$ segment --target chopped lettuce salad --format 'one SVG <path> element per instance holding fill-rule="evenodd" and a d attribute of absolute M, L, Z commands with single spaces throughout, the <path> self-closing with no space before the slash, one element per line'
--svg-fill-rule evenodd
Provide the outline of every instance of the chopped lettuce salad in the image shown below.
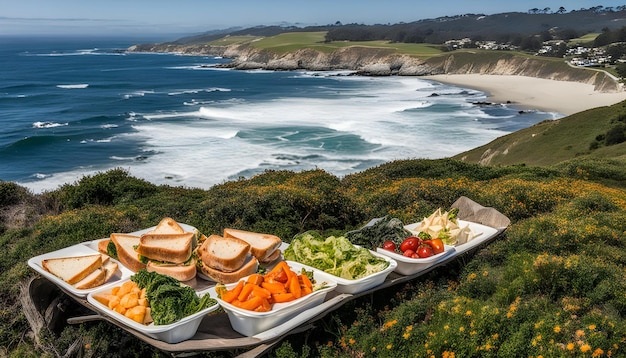
<path fill-rule="evenodd" d="M 356 246 L 343 236 L 339 237 L 332 236 L 324 238 L 316 232 L 310 231 L 298 235 L 292 240 L 289 246 L 284 253 L 284 258 L 287 260 L 295 261 L 321 270 L 333 275 L 346 279 L 353 280 L 359 279 L 375 273 L 382 271 L 390 265 L 388 261 L 372 254 L 368 249 Z"/>

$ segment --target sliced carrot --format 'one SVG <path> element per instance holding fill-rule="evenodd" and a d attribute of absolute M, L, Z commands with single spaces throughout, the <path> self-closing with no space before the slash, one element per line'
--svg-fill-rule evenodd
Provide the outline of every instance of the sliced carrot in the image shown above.
<path fill-rule="evenodd" d="M 300 283 L 297 276 L 295 275 L 290 278 L 288 289 L 289 287 L 289 292 L 292 293 L 295 298 L 300 298 L 302 294 L 301 289 Z"/>
<path fill-rule="evenodd" d="M 252 292 L 253 288 L 258 286 L 249 283 L 245 283 L 241 291 L 237 297 L 239 301 L 246 301 Z"/>
<path fill-rule="evenodd" d="M 240 301 L 238 307 L 243 309 L 250 310 L 254 310 L 259 306 L 262 304 L 263 298 L 255 296 L 254 296 L 249 299 L 245 301 Z"/>
<path fill-rule="evenodd" d="M 292 301 L 295 299 L 294 295 L 291 293 L 275 293 L 277 294 L 272 294 L 272 299 L 273 297 L 274 302 L 278 303 L 282 303 Z"/>
<path fill-rule="evenodd" d="M 284 284 L 283 284 L 279 282 L 274 282 L 264 281 L 261 286 L 266 289 L 272 294 L 277 293 L 285 293 L 287 292 L 285 288 Z"/>
<path fill-rule="evenodd" d="M 262 299 L 261 304 L 255 310 L 255 311 L 260 312 L 266 312 L 270 311 L 272 307 L 271 304 L 268 299 Z"/>
<path fill-rule="evenodd" d="M 303 288 L 302 286 L 302 296 L 308 295 L 308 294 L 312 293 L 312 289 L 309 287 L 304 286 Z"/>
<path fill-rule="evenodd" d="M 243 281 L 239 281 L 237 285 L 233 288 L 232 289 L 225 292 L 221 295 L 221 299 L 226 302 L 231 303 L 237 298 L 239 294 L 242 290 L 244 286 L 244 282 Z"/>
<path fill-rule="evenodd" d="M 313 288 L 312 287 L 312 283 L 311 281 L 305 273 L 301 273 L 299 277 L 301 278 L 303 287 Z"/>
<path fill-rule="evenodd" d="M 278 262 L 274 268 L 267 273 L 270 274 L 278 273 L 282 270 L 283 271 L 290 271 L 290 268 L 286 262 L 281 260 L 281 261 Z"/>
<path fill-rule="evenodd" d="M 253 295 L 259 297 L 266 299 L 270 298 L 271 296 L 271 292 L 268 290 L 260 286 L 254 285 L 253 284 L 252 293 Z"/>
<path fill-rule="evenodd" d="M 247 283 L 252 283 L 252 284 L 260 286 L 264 279 L 262 274 L 254 273 L 254 274 L 250 275 L 247 280 Z"/>

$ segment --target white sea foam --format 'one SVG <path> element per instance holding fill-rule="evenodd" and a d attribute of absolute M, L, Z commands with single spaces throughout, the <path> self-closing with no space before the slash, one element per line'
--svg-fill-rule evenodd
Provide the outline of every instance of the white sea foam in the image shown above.
<path fill-rule="evenodd" d="M 37 121 L 39 122 L 34 122 L 32 125 L 33 128 L 51 128 L 65 126 L 69 125 L 69 123 L 61 123 L 45 121 Z"/>
<path fill-rule="evenodd" d="M 279 98 L 269 101 L 247 101 L 240 99 L 199 103 L 192 102 L 196 107 L 184 107 L 176 111 L 147 113 L 128 113 L 128 120 L 133 121 L 133 131 L 110 139 L 139 141 L 147 155 L 140 160 L 134 157 L 112 156 L 118 167 L 121 161 L 131 175 L 146 179 L 154 183 L 206 188 L 243 175 L 250 175 L 266 169 L 282 169 L 299 170 L 319 168 L 340 176 L 377 164 L 398 159 L 433 158 L 447 157 L 484 144 L 508 132 L 494 128 L 491 122 L 511 116 L 498 117 L 468 102 L 466 93 L 461 96 L 461 89 L 415 78 L 378 78 L 351 76 L 327 76 L 336 80 L 358 82 L 333 96 L 286 98 Z M 74 171 L 54 175 L 33 183 L 23 184 L 34 190 L 38 187 L 48 189 L 58 184 L 74 181 L 87 173 L 111 168 L 82 168 Z M 487 98 L 483 92 L 472 91 L 472 101 Z M 307 73 L 294 74 L 294 76 L 312 76 Z"/>
<path fill-rule="evenodd" d="M 83 89 L 88 87 L 90 85 L 88 84 L 60 84 L 62 85 L 57 85 L 56 87 L 64 89 Z"/>

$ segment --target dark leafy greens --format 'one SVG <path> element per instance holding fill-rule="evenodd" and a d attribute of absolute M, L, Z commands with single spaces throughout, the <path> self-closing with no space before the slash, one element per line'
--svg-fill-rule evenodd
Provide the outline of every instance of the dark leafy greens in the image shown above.
<path fill-rule="evenodd" d="M 376 250 L 376 248 L 381 247 L 386 240 L 392 240 L 398 247 L 406 237 L 412 236 L 412 233 L 404 228 L 404 225 L 400 219 L 389 216 L 386 216 L 369 225 L 367 225 L 358 230 L 348 232 L 344 235 L 352 243 L 372 250 Z"/>
<path fill-rule="evenodd" d="M 147 271 L 143 269 L 134 274 L 131 278 L 140 288 L 146 288 L 146 296 L 150 304 L 152 317 L 155 325 L 165 325 L 170 324 L 210 306 L 214 305 L 218 302 L 207 294 L 199 298 L 193 288 L 181 285 L 179 281 L 169 276 Z"/>

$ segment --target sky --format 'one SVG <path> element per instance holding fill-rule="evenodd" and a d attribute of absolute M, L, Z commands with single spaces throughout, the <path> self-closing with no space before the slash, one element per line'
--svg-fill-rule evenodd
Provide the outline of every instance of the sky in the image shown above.
<path fill-rule="evenodd" d="M 626 0 L 612 1 L 608 0 L 588 1 L 578 0 L 540 1 L 472 0 L 442 0 L 435 3 L 431 0 L 240 0 L 233 1 L 193 0 L 105 0 L 101 1 L 83 0 L 0 0 L 0 35 L 138 35 L 189 35 L 217 29 L 287 24 L 300 26 L 333 24 L 337 22 L 367 24 L 390 24 L 424 19 L 473 13 L 491 14 L 516 11 L 525 12 L 532 8 L 557 10 L 562 6 L 567 12 L 597 6 L 614 7 L 626 4 Z"/>

